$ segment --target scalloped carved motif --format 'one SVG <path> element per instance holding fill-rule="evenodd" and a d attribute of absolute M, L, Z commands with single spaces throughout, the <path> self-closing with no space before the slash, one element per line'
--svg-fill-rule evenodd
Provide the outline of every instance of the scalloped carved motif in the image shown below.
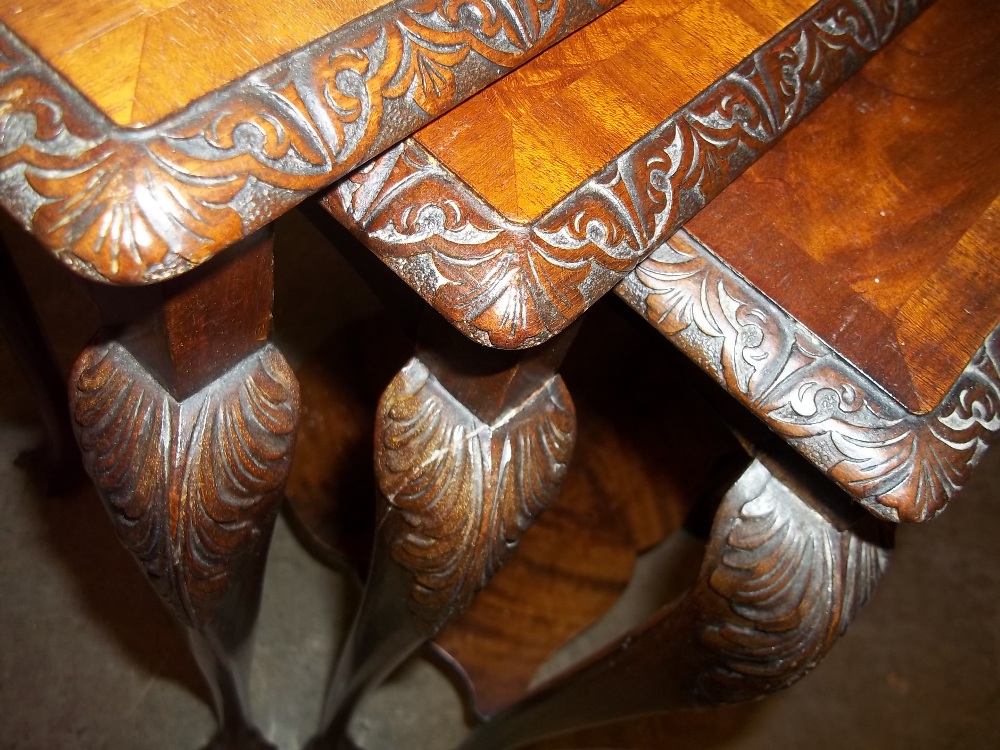
<path fill-rule="evenodd" d="M 755 462 L 730 492 L 738 493 L 743 503 L 727 518 L 720 514 L 724 528 L 713 532 L 713 542 L 707 556 L 711 567 L 701 575 L 707 578 L 709 588 L 729 602 L 728 618 L 709 621 L 698 634 L 701 642 L 722 659 L 721 663 L 701 673 L 698 682 L 699 691 L 714 702 L 737 702 L 751 700 L 791 685 L 816 665 L 845 630 L 870 597 L 889 562 L 890 529 L 867 517 L 854 529 L 840 531 L 828 519 L 799 499 L 761 464 Z"/>
<path fill-rule="evenodd" d="M 6 209 L 58 256 L 84 276 L 124 283 L 143 283 L 175 276 L 251 232 L 496 78 L 495 69 L 516 66 L 618 1 L 614 0 L 412 0 L 385 8 L 263 68 L 156 125 L 134 131 L 117 127 L 0 24 L 0 197 Z"/>
<path fill-rule="evenodd" d="M 820 4 L 537 219 L 527 225 L 508 220 L 412 140 L 402 144 L 343 181 L 323 200 L 329 209 L 348 223 L 389 266 L 462 332 L 485 345 L 520 349 L 538 344 L 562 330 L 666 238 L 722 190 L 927 5 L 929 0 L 830 0 Z"/>
<path fill-rule="evenodd" d="M 122 346 L 114 342 L 88 347 L 77 361 L 71 380 L 71 410 L 85 465 L 110 513 L 119 539 L 138 559 L 157 591 L 186 624 L 199 630 L 207 626 L 226 597 L 245 560 L 265 552 L 290 464 L 298 417 L 298 387 L 289 366 L 271 344 L 252 355 L 214 383 L 182 402 L 176 402 Z"/>
<path fill-rule="evenodd" d="M 385 503 L 381 513 L 398 518 L 396 524 L 384 524 L 395 561 L 414 575 L 412 610 L 433 629 L 464 609 L 475 594 L 501 566 L 537 515 L 555 501 L 575 443 L 575 414 L 571 399 L 558 375 L 547 381 L 539 390 L 491 425 L 482 422 L 449 393 L 417 358 L 405 366 L 383 394 L 376 423 L 376 477 Z"/>
<path fill-rule="evenodd" d="M 619 284 L 618 294 L 769 426 L 877 516 L 894 521 L 924 521 L 938 514 L 962 487 L 1000 428 L 1000 328 L 993 331 L 940 404 L 929 415 L 913 416 L 806 329 L 738 277 L 686 232 L 680 231 Z"/>

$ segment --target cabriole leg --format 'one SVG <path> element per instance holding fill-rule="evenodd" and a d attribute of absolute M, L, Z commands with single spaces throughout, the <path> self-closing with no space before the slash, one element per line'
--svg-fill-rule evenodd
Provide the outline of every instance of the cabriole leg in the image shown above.
<path fill-rule="evenodd" d="M 147 573 L 149 580 L 187 632 L 195 656 L 211 688 L 220 725 L 210 748 L 270 748 L 250 721 L 247 691 L 247 674 L 267 552 L 296 436 L 299 399 L 297 382 L 283 357 L 270 342 L 273 264 L 270 234 L 258 233 L 215 260 L 177 280 L 140 288 L 92 287 L 106 327 L 77 360 L 70 381 L 70 408 L 85 467 L 109 512 L 119 538 Z"/>
<path fill-rule="evenodd" d="M 422 333 L 417 355 L 402 369 L 383 394 L 376 417 L 375 470 L 379 492 L 377 532 L 367 588 L 328 694 L 322 734 L 312 743 L 313 748 L 351 747 L 346 728 L 358 701 L 409 655 L 458 615 L 501 566 L 536 516 L 556 499 L 575 442 L 575 415 L 570 397 L 555 370 L 569 343 L 568 336 L 527 354 L 484 350 L 442 324 Z"/>
<path fill-rule="evenodd" d="M 727 493 L 717 511 L 699 577 L 693 588 L 644 624 L 578 668 L 563 675 L 474 730 L 461 750 L 496 750 L 514 748 L 542 737 L 621 719 L 680 708 L 740 702 L 755 699 L 792 684 L 819 662 L 866 602 L 887 566 L 893 528 L 865 513 L 826 480 L 759 454 Z"/>

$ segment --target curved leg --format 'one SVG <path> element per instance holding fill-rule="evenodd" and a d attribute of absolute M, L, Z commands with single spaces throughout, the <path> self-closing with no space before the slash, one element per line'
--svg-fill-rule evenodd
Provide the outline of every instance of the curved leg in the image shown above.
<path fill-rule="evenodd" d="M 50 486 L 57 489 L 79 477 L 79 464 L 68 413 L 63 376 L 49 347 L 39 320 L 6 245 L 0 239 L 0 331 L 23 367 L 35 396 L 46 438 L 45 449 L 45 462 L 48 472 Z"/>
<path fill-rule="evenodd" d="M 187 632 L 195 656 L 211 688 L 221 727 L 209 748 L 270 748 L 250 722 L 246 691 L 249 662 L 267 552 L 294 443 L 298 414 L 298 387 L 293 375 L 280 353 L 266 341 L 270 326 L 272 262 L 270 236 L 256 237 L 224 258 L 175 282 L 138 289 L 96 288 L 92 291 L 115 338 L 93 343 L 78 359 L 71 378 L 70 407 L 85 466 L 109 512 L 119 538 L 146 571 L 150 581 Z"/>
<path fill-rule="evenodd" d="M 367 589 L 328 693 L 323 731 L 311 747 L 350 747 L 346 732 L 350 718 L 358 701 L 400 663 L 462 611 L 505 560 L 538 513 L 556 499 L 575 441 L 575 415 L 568 392 L 554 369 L 567 344 L 565 340 L 529 355 L 483 350 L 449 330 L 423 337 L 421 352 L 404 367 L 383 394 L 376 418 L 376 475 L 380 496 L 376 541 Z"/>
<path fill-rule="evenodd" d="M 500 750 L 573 729 L 676 708 L 749 701 L 785 687 L 802 677 L 824 656 L 869 597 L 887 565 L 892 528 L 851 505 L 837 488 L 792 475 L 765 458 L 756 458 L 728 493 L 717 511 L 705 559 L 695 586 L 641 627 L 579 668 L 557 679 L 472 732 L 461 750 Z"/>

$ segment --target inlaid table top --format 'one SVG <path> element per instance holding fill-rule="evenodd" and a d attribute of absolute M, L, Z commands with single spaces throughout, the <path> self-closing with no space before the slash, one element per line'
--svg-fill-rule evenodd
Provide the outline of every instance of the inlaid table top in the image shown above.
<path fill-rule="evenodd" d="M 1000 73 L 1000 6 L 969 0 L 931 2 L 835 0 L 814 3 L 629 0 L 344 180 L 322 199 L 330 211 L 457 328 L 480 343 L 501 348 L 531 347 L 559 332 L 620 281 L 618 292 L 753 411 L 875 513 L 896 520 L 923 520 L 936 514 L 960 488 L 1000 424 L 997 366 L 1000 152 L 995 81 Z M 876 59 L 808 119 L 804 116 L 878 51 Z"/>
<path fill-rule="evenodd" d="M 324 198 L 324 205 L 455 326 L 479 342 L 504 349 L 534 346 L 562 330 L 809 112 L 929 3 L 925 0 L 821 0 L 629 0 L 346 179 Z"/>
<path fill-rule="evenodd" d="M 170 277 L 200 263 L 386 148 L 606 10 L 620 0 L 476 0 L 460 3 L 443 0 L 89 0 L 54 0 L 45 3 L 0 1 L 0 203 L 56 255 L 85 276 L 120 283 L 144 283 Z"/>

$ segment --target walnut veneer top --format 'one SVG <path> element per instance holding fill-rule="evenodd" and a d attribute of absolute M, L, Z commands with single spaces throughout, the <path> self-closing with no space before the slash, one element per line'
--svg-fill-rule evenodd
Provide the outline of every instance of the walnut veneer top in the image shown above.
<path fill-rule="evenodd" d="M 528 221 L 536 217 L 710 85 L 815 4 L 813 0 L 641 0 L 624 3 L 457 109 L 416 133 L 415 139 L 510 219 Z"/>
<path fill-rule="evenodd" d="M 1000 74 L 1000 4 L 961 0 L 941 0 L 801 125 L 685 227 L 736 271 L 817 334 L 914 413 L 935 408 L 1000 318 L 1000 99 L 996 83 Z"/>
<path fill-rule="evenodd" d="M 140 126 L 156 121 L 229 82 L 386 4 L 388 0 L 275 0 L 266 4 L 257 0 L 50 0 L 43 2 L 0 0 L 0 20 L 25 40 L 119 125 Z"/>

